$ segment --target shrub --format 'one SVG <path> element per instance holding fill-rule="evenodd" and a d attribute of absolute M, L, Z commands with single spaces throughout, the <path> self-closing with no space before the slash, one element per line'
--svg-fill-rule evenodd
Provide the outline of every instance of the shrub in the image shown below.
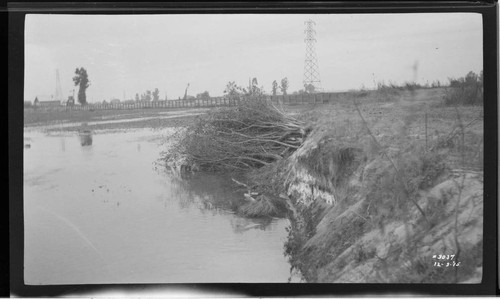
<path fill-rule="evenodd" d="M 261 97 L 249 97 L 239 100 L 237 106 L 217 109 L 211 111 L 203 117 L 198 118 L 194 124 L 188 127 L 174 147 L 166 155 L 167 160 L 173 159 L 177 156 L 182 156 L 188 165 L 192 165 L 201 170 L 245 170 L 259 168 L 279 160 L 295 151 L 303 142 L 308 132 L 300 121 L 286 114 L 271 102 Z"/>
<path fill-rule="evenodd" d="M 387 85 L 383 83 L 379 83 L 375 94 L 375 99 L 379 102 L 390 102 L 397 101 L 399 96 L 400 96 L 400 91 L 402 88 L 397 86 L 394 84 Z"/>
<path fill-rule="evenodd" d="M 367 203 L 365 214 L 370 217 L 373 224 L 384 230 L 384 226 L 387 221 L 404 220 L 407 216 L 409 204 L 411 204 L 411 200 L 417 197 L 420 190 L 426 189 L 435 185 L 437 180 L 444 172 L 446 168 L 444 161 L 444 157 L 434 152 L 427 152 L 423 148 L 412 146 L 405 152 L 400 154 L 394 158 L 394 162 L 398 169 L 398 171 L 385 159 L 376 159 L 365 167 L 363 177 L 363 181 L 365 186 L 364 191 L 366 195 Z"/>
<path fill-rule="evenodd" d="M 398 160 L 398 164 L 401 172 L 404 176 L 410 193 L 414 193 L 420 190 L 426 189 L 434 186 L 436 181 L 444 172 L 446 168 L 444 157 L 436 152 L 426 151 L 423 149 L 417 148 L 401 156 Z"/>
<path fill-rule="evenodd" d="M 483 78 L 482 71 L 479 76 L 473 72 L 469 72 L 466 76 L 461 78 L 457 79 L 450 78 L 450 88 L 446 89 L 444 97 L 444 101 L 445 105 L 451 106 L 458 105 L 483 105 Z"/>
<path fill-rule="evenodd" d="M 416 91 L 414 90 L 419 89 L 423 87 L 419 84 L 415 82 L 405 82 L 404 87 L 407 90 L 412 91 Z"/>

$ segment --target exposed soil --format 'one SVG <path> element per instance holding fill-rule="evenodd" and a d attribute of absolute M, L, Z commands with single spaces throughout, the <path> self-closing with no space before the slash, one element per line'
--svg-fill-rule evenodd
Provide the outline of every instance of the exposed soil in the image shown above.
<path fill-rule="evenodd" d="M 444 89 L 426 89 L 414 91 L 397 91 L 389 97 L 372 92 L 355 94 L 339 102 L 310 109 L 295 109 L 297 117 L 308 122 L 314 128 L 303 145 L 289 157 L 278 163 L 261 169 L 251 177 L 265 188 L 278 194 L 290 205 L 292 224 L 285 248 L 293 267 L 297 268 L 308 282 L 419 283 L 479 283 L 482 277 L 483 197 L 483 107 L 479 106 L 448 107 L 443 105 Z"/>

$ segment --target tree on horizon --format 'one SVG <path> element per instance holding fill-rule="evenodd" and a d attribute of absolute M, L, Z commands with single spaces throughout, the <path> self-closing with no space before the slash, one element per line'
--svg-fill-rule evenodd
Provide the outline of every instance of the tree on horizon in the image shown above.
<path fill-rule="evenodd" d="M 275 96 L 277 95 L 278 85 L 278 84 L 275 79 L 272 83 L 272 95 Z"/>
<path fill-rule="evenodd" d="M 75 86 L 79 86 L 78 97 L 78 101 L 81 105 L 85 105 L 87 104 L 86 97 L 86 89 L 90 86 L 90 82 L 88 79 L 88 75 L 86 70 L 82 67 L 80 68 L 76 68 L 75 72 L 76 76 L 73 79 Z"/>
<path fill-rule="evenodd" d="M 153 101 L 159 101 L 159 92 L 158 88 L 155 88 L 155 89 L 152 94 L 153 98 Z"/>
<path fill-rule="evenodd" d="M 284 94 L 282 95 L 287 95 L 287 92 L 289 84 L 287 77 L 286 77 L 281 80 L 281 84 L 280 88 L 282 93 Z"/>

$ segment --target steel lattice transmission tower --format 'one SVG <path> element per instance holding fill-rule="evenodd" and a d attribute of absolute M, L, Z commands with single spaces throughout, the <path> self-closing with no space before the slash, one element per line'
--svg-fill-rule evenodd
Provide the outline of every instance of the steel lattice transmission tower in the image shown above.
<path fill-rule="evenodd" d="M 315 91 L 321 91 L 322 89 L 319 71 L 318 62 L 315 49 L 316 37 L 315 39 L 316 32 L 314 29 L 315 22 L 311 20 L 308 20 L 304 22 L 306 26 L 305 33 L 306 53 L 305 57 L 304 74 L 304 86 L 313 85 Z"/>

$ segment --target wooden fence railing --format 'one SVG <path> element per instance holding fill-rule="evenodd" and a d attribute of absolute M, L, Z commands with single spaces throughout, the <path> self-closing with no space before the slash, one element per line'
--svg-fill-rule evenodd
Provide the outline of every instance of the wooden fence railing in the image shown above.
<path fill-rule="evenodd" d="M 82 106 L 81 105 L 67 106 L 33 106 L 31 107 L 37 109 L 50 110 L 115 110 L 138 109 L 172 108 L 202 108 L 232 106 L 237 105 L 239 99 L 235 98 L 215 97 L 205 99 L 170 100 L 130 103 L 109 103 L 105 104 L 101 103 L 90 104 Z M 285 105 L 299 105 L 316 104 L 332 102 L 344 98 L 347 92 L 343 93 L 327 93 L 307 94 L 287 95 L 265 96 L 267 100 Z"/>
<path fill-rule="evenodd" d="M 272 102 L 279 103 L 286 105 L 298 105 L 319 104 L 333 102 L 341 99 L 346 97 L 349 92 L 339 92 L 335 93 L 327 93 L 305 94 L 287 95 L 267 96 Z"/>

